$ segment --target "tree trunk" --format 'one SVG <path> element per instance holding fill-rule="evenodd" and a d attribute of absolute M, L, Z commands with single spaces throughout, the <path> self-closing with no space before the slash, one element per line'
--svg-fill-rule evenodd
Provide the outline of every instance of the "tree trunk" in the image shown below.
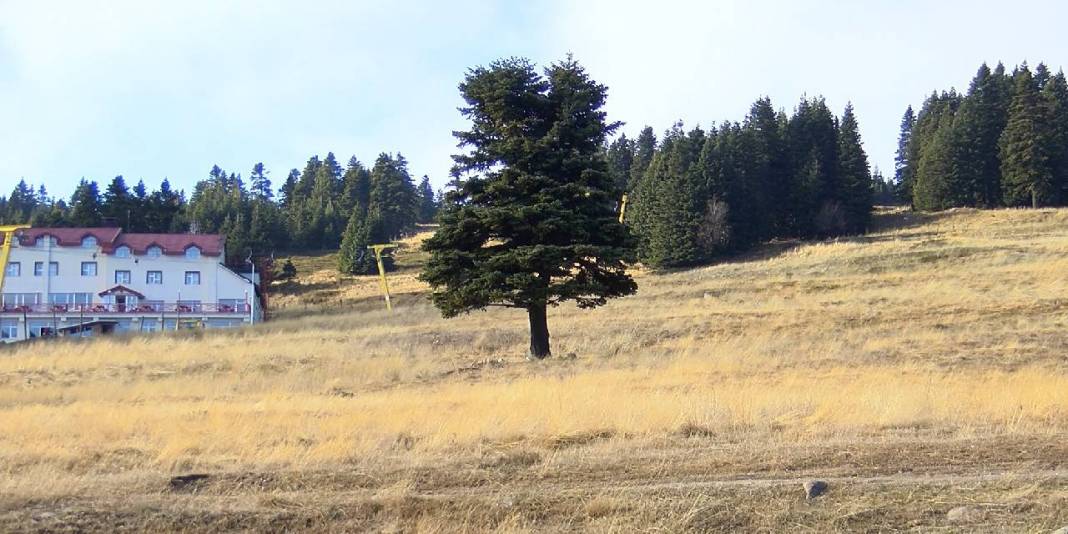
<path fill-rule="evenodd" d="M 528 306 L 528 313 L 530 328 L 530 357 L 537 359 L 543 359 L 551 355 L 549 333 L 547 325 L 547 319 L 546 304 Z"/>
<path fill-rule="evenodd" d="M 1034 189 L 1032 189 L 1032 208 L 1036 210 L 1039 206 L 1038 205 L 1038 200 L 1037 191 Z"/>

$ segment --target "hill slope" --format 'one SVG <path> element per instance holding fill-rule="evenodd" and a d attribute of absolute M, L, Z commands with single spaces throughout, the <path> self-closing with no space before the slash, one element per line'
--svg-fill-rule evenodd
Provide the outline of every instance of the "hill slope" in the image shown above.
<path fill-rule="evenodd" d="M 278 321 L 245 330 L 11 347 L 0 358 L 0 528 L 177 529 L 275 529 L 528 530 L 723 530 L 963 528 L 1038 530 L 1068 525 L 1068 440 L 1068 210 L 882 214 L 882 231 L 837 242 L 773 244 L 737 261 L 685 272 L 639 276 L 639 294 L 590 312 L 562 306 L 549 312 L 556 359 L 526 362 L 526 319 L 521 313 L 498 309 L 445 321 L 418 295 L 401 297 L 390 315 L 362 280 L 306 287 L 300 290 L 352 292 L 341 308 L 309 313 L 291 305 Z M 830 494 L 805 502 L 799 482 L 815 476 L 831 481 Z M 210 474 L 208 479 L 172 489 L 169 477 L 192 472 Z"/>

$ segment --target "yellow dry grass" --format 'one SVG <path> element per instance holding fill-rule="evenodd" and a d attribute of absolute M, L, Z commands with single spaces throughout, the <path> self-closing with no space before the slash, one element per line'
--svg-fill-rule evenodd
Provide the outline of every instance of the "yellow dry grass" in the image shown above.
<path fill-rule="evenodd" d="M 694 437 L 764 450 L 785 444 L 886 442 L 917 435 L 949 440 L 991 436 L 1001 440 L 1064 436 L 1068 420 L 1068 210 L 962 211 L 931 216 L 894 212 L 878 217 L 883 228 L 867 236 L 820 243 L 777 243 L 724 264 L 677 273 L 640 275 L 638 294 L 590 312 L 564 306 L 549 312 L 555 358 L 542 362 L 525 361 L 526 319 L 521 313 L 498 309 L 444 321 L 422 298 L 402 299 L 393 315 L 381 309 L 375 278 L 331 280 L 327 269 L 308 274 L 276 300 L 291 307 L 283 319 L 245 330 L 11 346 L 0 357 L 0 494 L 50 495 L 89 492 L 84 477 L 189 471 L 293 471 L 436 462 L 444 458 L 484 458 L 488 451 L 519 451 L 516 462 L 546 454 L 556 462 L 588 462 L 558 452 L 565 446 L 599 443 L 601 456 L 651 450 Z M 297 298 L 332 304 L 341 295 L 343 309 L 297 315 Z M 391 282 L 405 294 L 423 291 L 410 264 Z M 593 519 L 615 512 L 612 497 L 598 496 L 584 506 Z"/>

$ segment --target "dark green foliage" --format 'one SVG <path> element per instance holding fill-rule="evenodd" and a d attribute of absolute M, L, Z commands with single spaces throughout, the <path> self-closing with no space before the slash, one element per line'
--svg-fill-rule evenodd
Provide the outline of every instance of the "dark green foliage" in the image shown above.
<path fill-rule="evenodd" d="M 840 190 L 836 196 L 843 212 L 844 233 L 860 233 L 865 231 L 869 225 L 872 207 L 872 181 L 867 156 L 862 146 L 857 122 L 851 103 L 844 110 L 839 129 L 838 144 L 838 177 Z"/>
<path fill-rule="evenodd" d="M 346 274 L 367 275 L 378 273 L 377 263 L 374 253 L 368 247 L 373 244 L 378 244 L 388 240 L 383 239 L 383 227 L 381 219 L 372 214 L 366 214 L 354 209 L 344 231 L 338 255 L 338 271 Z M 383 266 L 386 271 L 391 271 L 395 269 L 393 258 L 387 251 L 383 255 Z"/>
<path fill-rule="evenodd" d="M 644 264 L 658 269 L 699 264 L 726 252 L 741 250 L 761 241 L 783 237 L 839 235 L 864 231 L 869 224 L 873 191 L 872 179 L 852 106 L 847 107 L 840 124 L 821 98 L 802 100 L 791 118 L 775 110 L 768 98 L 761 98 L 753 104 L 743 124 L 728 122 L 706 133 L 698 127 L 686 134 L 679 125 L 668 131 L 646 170 L 631 186 L 626 220 L 639 239 L 639 255 Z"/>
<path fill-rule="evenodd" d="M 640 237 L 639 253 L 645 262 L 660 268 L 694 265 L 704 260 L 706 253 L 701 246 L 698 232 L 706 202 L 706 186 L 697 164 L 705 139 L 704 132 L 697 128 L 688 135 L 682 131 L 681 122 L 666 133 L 648 168 L 632 193 L 634 208 L 631 212 L 631 223 Z"/>
<path fill-rule="evenodd" d="M 641 131 L 639 136 L 634 143 L 634 154 L 631 160 L 630 175 L 630 179 L 627 190 L 633 190 L 636 186 L 637 182 L 641 179 L 652 160 L 657 144 L 657 140 L 654 132 L 651 127 L 647 126 Z"/>
<path fill-rule="evenodd" d="M 1000 139 L 1001 168 L 1003 177 L 1004 202 L 1009 206 L 1029 205 L 1033 207 L 1048 205 L 1056 200 L 1058 189 L 1055 185 L 1052 165 L 1054 128 L 1049 121 L 1048 108 L 1039 91 L 1039 83 L 1025 65 L 1014 74 L 1014 90 L 1009 108 L 1007 125 Z"/>
<path fill-rule="evenodd" d="M 810 100 L 802 99 L 787 127 L 787 139 L 791 165 L 797 181 L 796 194 L 793 210 L 795 215 L 793 231 L 803 237 L 818 235 L 825 236 L 845 231 L 840 214 L 842 207 L 842 188 L 839 182 L 838 143 L 837 121 L 822 97 Z"/>
<path fill-rule="evenodd" d="M 129 227 L 134 216 L 136 207 L 134 199 L 126 185 L 124 177 L 120 175 L 115 177 L 105 190 L 102 200 L 101 215 L 109 224 L 113 225 Z"/>
<path fill-rule="evenodd" d="M 609 170 L 617 189 L 625 191 L 630 181 L 631 173 L 636 154 L 636 143 L 628 139 L 625 134 L 623 134 L 611 143 L 607 149 L 606 154 Z"/>
<path fill-rule="evenodd" d="M 1058 72 L 1049 79 L 1042 91 L 1042 95 L 1052 129 L 1050 143 L 1050 164 L 1053 175 L 1052 179 L 1057 190 L 1057 202 L 1062 205 L 1068 202 L 1068 83 L 1063 72 Z"/>
<path fill-rule="evenodd" d="M 282 267 L 278 278 L 282 280 L 290 280 L 296 277 L 297 273 L 297 270 L 295 266 L 292 262 L 290 258 L 287 258 Z"/>
<path fill-rule="evenodd" d="M 947 191 L 947 185 L 955 182 L 953 163 L 956 161 L 953 152 L 955 145 L 952 138 L 954 117 L 963 97 L 954 91 L 940 93 L 933 93 L 925 102 L 916 120 L 909 146 L 909 163 L 915 167 L 912 189 L 914 208 L 922 210 L 936 210 L 945 209 L 950 204 Z"/>
<path fill-rule="evenodd" d="M 895 155 L 895 170 L 894 179 L 902 201 L 912 204 L 912 189 L 914 180 L 915 166 L 912 162 L 911 157 L 910 145 L 916 118 L 912 106 L 909 104 L 901 121 L 897 151 Z"/>
<path fill-rule="evenodd" d="M 98 185 L 93 181 L 88 181 L 82 178 L 72 196 L 70 213 L 68 219 L 72 226 L 87 227 L 100 226 L 102 217 L 102 208 Z"/>
<path fill-rule="evenodd" d="M 973 80 L 955 118 L 953 140 L 957 145 L 954 150 L 954 176 L 957 180 L 951 187 L 949 204 L 955 206 L 995 207 L 1001 204 L 1001 175 L 998 142 L 1006 123 L 1009 95 L 1003 93 L 1001 82 L 984 63 Z"/>
<path fill-rule="evenodd" d="M 381 220 L 382 232 L 380 239 L 387 241 L 398 238 L 413 227 L 417 220 L 419 204 L 417 191 L 407 169 L 407 161 L 400 153 L 394 158 L 391 154 L 381 153 L 377 159 L 370 175 L 370 187 L 368 211 L 370 217 L 376 217 Z"/>
<path fill-rule="evenodd" d="M 494 305 L 527 309 L 531 330 L 531 356 L 541 358 L 551 354 L 545 307 L 571 300 L 584 309 L 605 304 L 607 299 L 635 293 L 636 285 L 626 272 L 626 262 L 633 259 L 632 242 L 625 227 L 618 222 L 615 206 L 621 192 L 613 180 L 604 157 L 604 140 L 618 126 L 607 122 L 603 110 L 607 89 L 589 78 L 583 68 L 570 58 L 547 69 L 542 77 L 526 59 L 507 59 L 470 70 L 459 87 L 466 104 L 461 113 L 472 122 L 469 130 L 454 133 L 467 152 L 455 156 L 454 176 L 464 177 L 443 207 L 438 231 L 423 246 L 431 256 L 421 277 L 433 287 L 432 300 L 446 317 Z"/>
<path fill-rule="evenodd" d="M 982 64 L 971 82 L 967 95 L 962 96 L 953 91 L 932 94 L 925 102 L 914 124 L 903 159 L 899 157 L 899 176 L 914 176 L 913 183 L 902 182 L 902 188 L 908 192 L 915 208 L 923 210 L 937 210 L 961 206 L 983 207 L 1060 205 L 1068 201 L 1068 158 L 1068 115 L 1068 93 L 1061 73 L 1054 74 L 1042 63 L 1032 73 L 1025 63 L 1015 69 L 1011 77 L 1006 75 L 1004 66 L 1000 63 L 992 70 Z"/>
<path fill-rule="evenodd" d="M 433 222 L 436 216 L 438 208 L 436 197 L 428 176 L 424 175 L 421 180 L 417 191 L 419 207 L 418 210 L 418 222 L 426 224 Z"/>

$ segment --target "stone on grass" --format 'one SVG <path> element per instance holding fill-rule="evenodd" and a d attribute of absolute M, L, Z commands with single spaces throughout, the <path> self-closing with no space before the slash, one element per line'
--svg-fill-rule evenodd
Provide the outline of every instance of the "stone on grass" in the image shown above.
<path fill-rule="evenodd" d="M 984 516 L 983 510 L 976 506 L 958 506 L 948 511 L 946 516 L 949 521 L 954 522 L 973 522 L 982 520 Z"/>
<path fill-rule="evenodd" d="M 194 491 L 205 481 L 211 476 L 207 474 L 191 474 L 187 475 L 184 475 L 172 477 L 169 482 L 169 486 L 172 491 Z"/>
<path fill-rule="evenodd" d="M 823 495 L 828 489 L 828 483 L 821 480 L 811 480 L 804 483 L 803 486 L 807 499 L 812 499 Z"/>

